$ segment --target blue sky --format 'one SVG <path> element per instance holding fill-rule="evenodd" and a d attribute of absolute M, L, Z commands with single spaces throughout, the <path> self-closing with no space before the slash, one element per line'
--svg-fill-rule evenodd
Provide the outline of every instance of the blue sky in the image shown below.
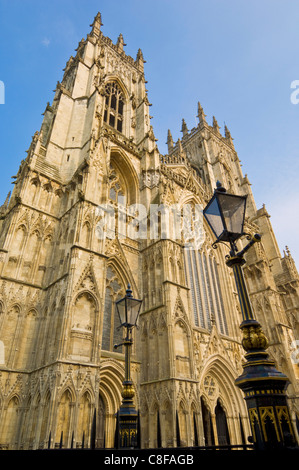
<path fill-rule="evenodd" d="M 166 143 L 167 129 L 171 130 L 174 140 L 180 138 L 182 117 L 190 129 L 196 125 L 197 101 L 201 103 L 210 124 L 214 114 L 223 132 L 224 121 L 231 132 L 244 172 L 249 178 L 258 208 L 265 204 L 271 218 L 281 252 L 287 244 L 299 267 L 299 248 L 298 244 L 299 222 L 298 170 L 299 166 L 299 104 L 291 103 L 291 83 L 299 78 L 299 2 L 291 0 L 152 0 L 145 1 L 135 0 L 0 0 L 0 80 L 5 84 L 5 104 L 0 104 L 0 149 L 1 163 L 0 186 L 0 205 L 12 187 L 11 176 L 15 175 L 36 130 L 40 129 L 47 101 L 52 102 L 57 81 L 61 80 L 66 62 L 74 54 L 79 41 L 88 34 L 94 17 L 99 10 L 102 15 L 103 33 L 115 42 L 120 32 L 124 35 L 126 53 L 135 58 L 138 48 L 142 49 L 146 61 L 145 70 L 151 106 L 152 123 L 161 153 L 167 153 Z"/>

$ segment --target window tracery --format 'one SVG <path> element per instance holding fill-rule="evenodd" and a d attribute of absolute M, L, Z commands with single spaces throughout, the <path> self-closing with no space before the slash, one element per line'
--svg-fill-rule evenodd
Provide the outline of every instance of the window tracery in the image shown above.
<path fill-rule="evenodd" d="M 105 87 L 105 93 L 104 116 L 104 121 L 110 126 L 121 132 L 123 131 L 123 123 L 124 101 L 124 97 L 122 92 L 120 88 L 116 82 L 109 82 Z"/>
<path fill-rule="evenodd" d="M 207 396 L 213 399 L 218 391 L 215 381 L 210 375 L 209 375 L 205 377 L 204 382 L 204 389 Z"/>
<path fill-rule="evenodd" d="M 125 183 L 121 175 L 120 174 L 113 165 L 110 165 L 109 182 L 109 196 L 110 200 L 116 203 L 117 203 L 120 197 L 125 197 L 126 192 L 125 187 Z"/>
<path fill-rule="evenodd" d="M 104 309 L 103 327 L 102 340 L 102 349 L 109 351 L 113 350 L 113 346 L 121 342 L 122 340 L 122 334 L 116 309 L 115 302 L 120 299 L 124 296 L 124 289 L 115 272 L 111 266 L 108 266 L 107 270 L 106 283 L 106 289 Z"/>
<path fill-rule="evenodd" d="M 191 298 L 192 302 L 195 325 L 210 330 L 213 318 L 215 320 L 221 334 L 228 334 L 227 324 L 224 309 L 223 299 L 217 262 L 213 256 L 207 254 L 204 249 L 200 250 L 185 249 L 185 264 L 186 274 L 191 293 Z"/>

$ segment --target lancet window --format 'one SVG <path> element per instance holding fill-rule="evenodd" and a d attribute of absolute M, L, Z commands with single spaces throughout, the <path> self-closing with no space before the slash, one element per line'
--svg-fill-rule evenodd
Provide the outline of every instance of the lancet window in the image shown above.
<path fill-rule="evenodd" d="M 116 309 L 115 302 L 124 296 L 124 290 L 121 282 L 114 271 L 110 265 L 107 269 L 106 288 L 105 300 L 104 309 L 103 328 L 102 341 L 102 349 L 109 351 L 113 350 L 113 346 L 118 343 L 122 342 L 122 330 L 120 326 L 118 315 Z"/>
<path fill-rule="evenodd" d="M 228 334 L 227 324 L 224 310 L 224 306 L 217 263 L 214 257 L 210 256 L 203 250 L 199 250 L 185 249 L 185 261 L 186 275 L 190 289 L 194 316 L 194 321 L 195 325 L 210 330 L 213 318 L 215 320 L 219 331 L 223 334 Z"/>
<path fill-rule="evenodd" d="M 106 85 L 105 90 L 104 121 L 110 126 L 114 128 L 120 132 L 122 132 L 123 128 L 124 97 L 120 88 L 116 82 L 111 82 Z"/>

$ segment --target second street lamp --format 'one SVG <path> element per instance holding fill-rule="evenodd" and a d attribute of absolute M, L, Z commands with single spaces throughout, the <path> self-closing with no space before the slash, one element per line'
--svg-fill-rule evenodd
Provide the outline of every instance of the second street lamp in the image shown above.
<path fill-rule="evenodd" d="M 226 257 L 226 264 L 233 269 L 236 284 L 242 313 L 242 322 L 240 326 L 243 334 L 242 345 L 246 352 L 242 375 L 236 379 L 235 383 L 244 393 L 247 406 L 254 444 L 257 449 L 262 449 L 286 447 L 295 445 L 295 438 L 285 393 L 288 382 L 288 378 L 276 369 L 274 362 L 270 360 L 267 352 L 268 342 L 259 323 L 255 318 L 246 286 L 242 267 L 245 263 L 244 254 L 255 243 L 261 240 L 260 234 L 256 234 L 252 237 L 246 236 L 250 240 L 243 250 L 238 251 L 236 241 L 244 235 L 244 226 L 246 203 L 247 196 L 228 194 L 218 181 L 217 187 L 212 198 L 203 211 L 204 215 L 216 238 L 213 247 L 217 247 L 217 243 L 229 243 L 230 253 Z"/>
<path fill-rule="evenodd" d="M 119 412 L 118 446 L 120 449 L 137 447 L 138 418 L 138 414 L 134 406 L 133 400 L 135 395 L 134 390 L 133 383 L 131 379 L 130 367 L 131 357 L 131 348 L 133 343 L 132 334 L 132 329 L 137 326 L 137 323 L 141 307 L 142 300 L 134 299 L 132 295 L 132 291 L 129 284 L 128 286 L 125 297 L 116 302 L 116 308 L 119 316 L 120 326 L 125 328 L 126 335 L 124 341 L 120 344 L 114 346 L 115 349 L 123 345 L 125 346 L 125 379 L 123 383 L 122 402 Z"/>

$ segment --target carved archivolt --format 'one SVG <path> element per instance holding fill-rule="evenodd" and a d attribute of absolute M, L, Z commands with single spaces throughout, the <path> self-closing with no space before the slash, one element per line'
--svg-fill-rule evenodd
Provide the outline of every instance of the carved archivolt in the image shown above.
<path fill-rule="evenodd" d="M 246 416 L 246 405 L 241 392 L 235 385 L 235 380 L 238 374 L 229 361 L 218 354 L 214 354 L 208 359 L 203 368 L 199 382 L 199 386 L 201 393 L 205 398 L 206 402 L 211 410 L 215 409 L 218 399 L 221 398 L 225 410 L 227 410 L 228 416 L 232 416 L 241 410 Z"/>

